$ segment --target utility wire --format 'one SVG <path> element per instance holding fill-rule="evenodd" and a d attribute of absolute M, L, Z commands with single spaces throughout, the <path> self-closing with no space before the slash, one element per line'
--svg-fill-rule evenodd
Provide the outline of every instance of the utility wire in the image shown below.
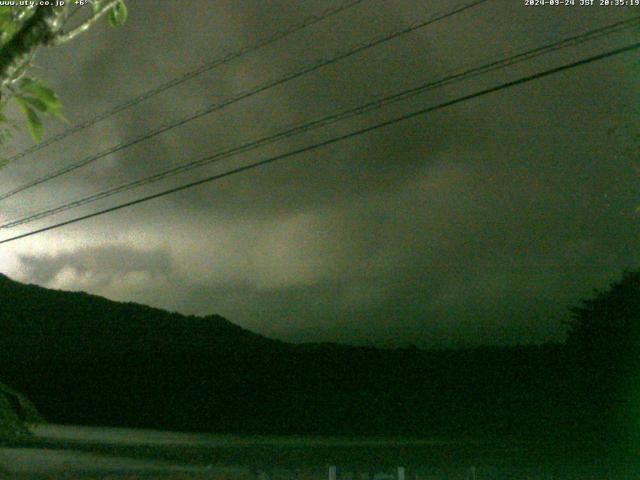
<path fill-rule="evenodd" d="M 273 35 L 257 43 L 227 54 L 189 71 L 162 84 L 146 91 L 82 122 L 77 124 L 50 138 L 32 146 L 16 154 L 8 159 L 9 162 L 25 157 L 60 141 L 77 132 L 89 127 L 118 113 L 132 107 L 169 89 L 179 85 L 213 69 L 266 47 L 302 30 L 351 8 L 366 0 L 352 0 L 333 8 L 326 9 L 320 14 L 307 17 L 303 21 Z M 68 16 L 67 21 L 81 9 L 77 8 Z"/>
<path fill-rule="evenodd" d="M 433 15 L 428 19 L 366 42 L 330 58 L 324 60 L 261 85 L 251 90 L 240 93 L 220 103 L 210 105 L 187 116 L 129 141 L 104 150 L 96 154 L 86 157 L 78 162 L 51 173 L 0 195 L 0 201 L 8 198 L 35 186 L 54 179 L 91 163 L 106 156 L 117 152 L 149 139 L 233 104 L 300 77 L 387 42 L 437 22 L 453 16 L 466 10 L 486 2 L 490 0 L 476 0 L 467 4 L 461 5 L 445 13 L 440 13 Z"/>
<path fill-rule="evenodd" d="M 367 133 L 435 111 L 439 110 L 477 98 L 505 89 L 533 81 L 542 78 L 624 53 L 640 49 L 640 42 L 612 50 L 527 76 L 492 87 L 429 107 L 421 109 L 363 128 L 317 143 L 281 154 L 270 157 L 254 163 L 233 169 L 223 173 L 217 174 L 189 183 L 88 214 L 12 237 L 0 240 L 0 244 L 6 243 L 31 236 L 112 212 L 194 187 L 272 163 L 334 144 Z"/>
<path fill-rule="evenodd" d="M 481 66 L 468 69 L 422 85 L 340 112 L 332 114 L 256 140 L 183 164 L 143 178 L 116 186 L 95 194 L 72 201 L 19 218 L 0 225 L 0 229 L 14 227 L 35 221 L 127 191 L 171 177 L 239 154 L 244 153 L 292 136 L 303 133 L 372 111 L 394 103 L 408 99 L 430 90 L 461 81 L 532 59 L 538 56 L 579 44 L 640 25 L 640 16 L 624 21 L 620 21 L 542 46 L 489 62 Z"/>

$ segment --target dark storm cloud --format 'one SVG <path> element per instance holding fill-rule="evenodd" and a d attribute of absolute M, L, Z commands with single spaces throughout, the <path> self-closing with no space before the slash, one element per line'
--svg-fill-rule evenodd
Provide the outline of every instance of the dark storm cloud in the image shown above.
<path fill-rule="evenodd" d="M 625 267 L 639 266 L 636 177 L 619 139 L 607 133 L 612 126 L 634 124 L 635 78 L 629 55 L 478 99 L 333 146 L 11 246 L 22 279 L 65 288 L 83 288 L 118 299 L 138 301 L 188 313 L 219 313 L 252 330 L 292 340 L 332 340 L 383 343 L 453 344 L 535 342 L 562 338 L 567 309 L 595 287 L 603 287 Z M 630 15 L 619 9 L 526 9 L 516 2 L 498 0 L 249 99 L 102 160 L 6 203 L 7 212 L 20 212 L 94 192 L 343 109 L 527 48 Z M 235 48 L 246 45 L 328 7 L 326 2 L 169 2 L 131 1 L 130 23 L 121 31 L 99 26 L 73 46 L 41 52 L 38 64 L 68 106 L 67 116 L 76 122 Z M 250 89 L 370 38 L 452 7 L 451 2 L 370 2 L 266 49 L 208 73 L 103 122 L 7 170 L 6 184 L 16 184 L 96 151 L 124 142 L 227 96 Z M 432 92 L 378 112 L 285 141 L 252 154 L 202 169 L 145 190 L 152 192 L 253 160 L 273 155 L 624 43 L 632 37 L 623 33 L 478 79 Z M 107 201 L 74 213 L 114 203 Z M 118 243 L 104 246 L 102 238 Z"/>

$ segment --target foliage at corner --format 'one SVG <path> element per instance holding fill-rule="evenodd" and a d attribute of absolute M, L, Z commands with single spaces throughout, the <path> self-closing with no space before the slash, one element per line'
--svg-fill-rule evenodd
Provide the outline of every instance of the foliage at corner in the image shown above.
<path fill-rule="evenodd" d="M 17 88 L 12 89 L 16 103 L 24 114 L 29 132 L 35 141 L 40 141 L 43 134 L 43 126 L 41 115 L 50 115 L 58 118 L 64 120 L 62 112 L 62 105 L 58 97 L 54 92 L 39 81 L 33 78 L 23 78 L 17 84 Z"/>
<path fill-rule="evenodd" d="M 33 405 L 22 395 L 4 384 L 0 383 L 0 439 L 17 436 L 30 435 L 26 425 L 29 423 L 42 423 L 44 420 Z"/>
<path fill-rule="evenodd" d="M 106 15 L 109 24 L 115 27 L 121 26 L 127 21 L 128 13 L 124 0 L 95 0 L 73 9 L 68 1 L 66 6 L 0 6 L 0 145 L 6 143 L 18 127 L 18 123 L 5 115 L 5 109 L 10 102 L 14 102 L 23 114 L 24 123 L 35 143 L 42 139 L 44 128 L 43 117 L 53 117 L 64 120 L 61 101 L 55 93 L 40 80 L 31 76 L 29 71 L 38 47 L 53 47 L 69 42 L 90 28 L 102 17 Z M 4 162 L 0 160 L 0 168 Z"/>

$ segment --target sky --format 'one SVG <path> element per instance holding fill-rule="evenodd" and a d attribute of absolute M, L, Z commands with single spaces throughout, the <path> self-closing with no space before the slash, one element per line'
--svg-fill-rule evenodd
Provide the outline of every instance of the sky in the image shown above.
<path fill-rule="evenodd" d="M 0 246 L 0 271 L 17 280 L 58 289 L 86 291 L 117 300 L 137 302 L 187 314 L 218 314 L 257 333 L 294 342 L 323 341 L 390 346 L 441 347 L 562 341 L 571 306 L 618 278 L 624 269 L 640 267 L 637 146 L 639 57 L 635 51 L 510 88 L 318 149 L 159 199 Z M 0 202 L 0 218 L 3 222 L 173 167 L 185 162 L 499 58 L 640 14 L 640 8 L 559 6 L 527 7 L 519 0 L 493 0 L 248 98 Z M 332 0 L 154 1 L 129 1 L 129 21 L 118 30 L 101 23 L 71 44 L 39 51 L 32 72 L 59 93 L 69 124 L 47 121 L 45 138 L 227 53 L 249 46 L 342 3 Z M 450 1 L 364 0 L 360 4 L 270 45 L 214 69 L 1 169 L 0 191 L 7 191 L 101 150 L 125 142 L 197 111 L 348 49 L 453 8 Z M 637 41 L 638 27 L 462 82 L 178 176 L 0 233 L 5 238 L 315 143 L 409 112 Z M 31 140 L 21 132 L 4 149 L 9 156 L 31 145 Z"/>

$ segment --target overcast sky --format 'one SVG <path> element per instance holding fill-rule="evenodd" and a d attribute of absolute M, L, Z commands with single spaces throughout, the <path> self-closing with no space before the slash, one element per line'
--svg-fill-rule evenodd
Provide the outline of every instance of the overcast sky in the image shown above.
<path fill-rule="evenodd" d="M 54 288 L 80 290 L 191 314 L 219 314 L 255 332 L 287 340 L 434 346 L 561 341 L 568 308 L 597 288 L 603 288 L 625 269 L 640 266 L 637 165 L 625 152 L 631 145 L 623 130 L 638 131 L 638 52 L 615 57 L 493 94 L 235 176 L 57 230 L 0 246 L 0 271 L 16 279 Z M 142 177 L 196 158 L 504 56 L 639 14 L 640 8 L 524 7 L 522 0 L 494 0 L 238 103 L 0 202 L 0 220 L 4 221 Z M 341 2 L 330 0 L 185 0 L 179 1 L 131 0 L 127 26 L 117 30 L 101 24 L 70 45 L 39 51 L 34 72 L 59 93 L 72 125 L 224 54 L 254 43 Z M 451 1 L 365 0 L 362 4 L 196 78 L 0 170 L 0 189 L 4 192 L 100 150 L 124 142 L 204 107 L 357 45 L 454 7 Z M 637 29 L 607 37 L 428 93 L 399 104 L 204 168 L 2 233 L 1 239 L 299 147 L 531 73 L 637 41 Z M 31 143 L 20 134 L 6 150 L 10 156 Z M 63 130 L 65 125 L 47 122 L 45 137 Z"/>

